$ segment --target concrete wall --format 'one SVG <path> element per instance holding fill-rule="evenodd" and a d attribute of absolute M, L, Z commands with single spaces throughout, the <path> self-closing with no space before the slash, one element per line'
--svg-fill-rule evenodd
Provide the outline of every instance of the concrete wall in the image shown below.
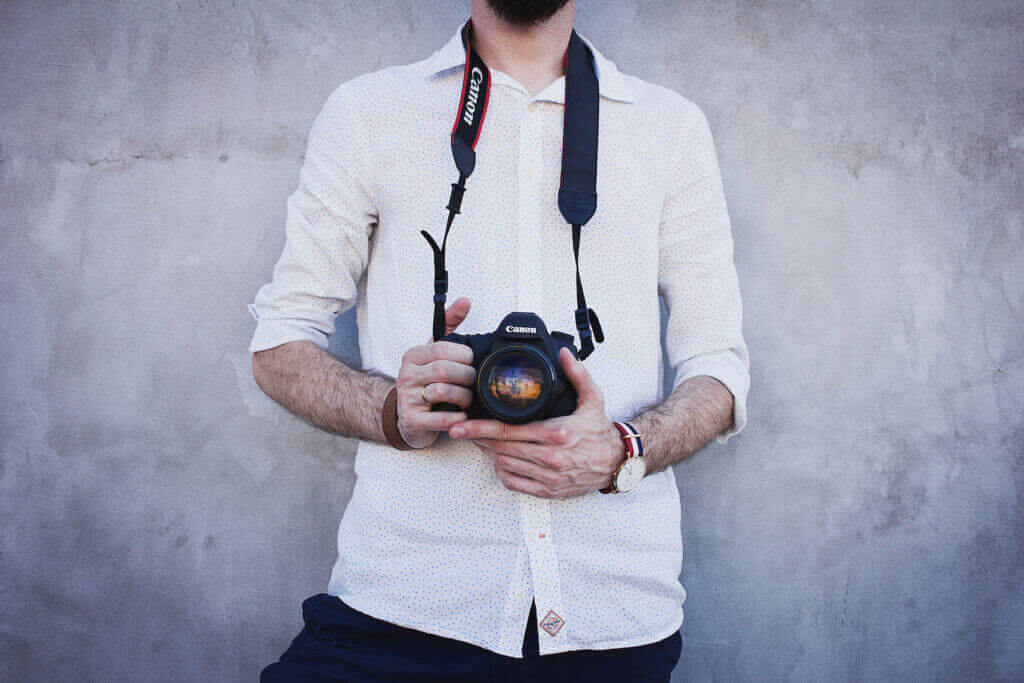
<path fill-rule="evenodd" d="M 753 367 L 750 428 L 676 469 L 684 508 L 686 611 L 680 680 L 1015 678 L 1024 677 L 1022 347 L 1024 307 L 1024 3 L 929 1 L 580 1 L 579 28 L 626 71 L 677 89 L 704 108 L 714 131 L 731 210 Z M 340 82 L 369 70 L 425 57 L 448 38 L 467 11 L 467 2 L 26 2 L 0 3 L 0 398 L 0 677 L 9 680 L 252 680 L 298 630 L 300 600 L 325 588 L 334 556 L 334 532 L 353 484 L 353 443 L 309 428 L 261 395 L 251 377 L 245 347 L 253 326 L 245 307 L 282 248 L 285 199 L 295 186 L 309 126 L 328 93 Z M 355 324 L 346 316 L 333 348 L 352 358 Z"/>

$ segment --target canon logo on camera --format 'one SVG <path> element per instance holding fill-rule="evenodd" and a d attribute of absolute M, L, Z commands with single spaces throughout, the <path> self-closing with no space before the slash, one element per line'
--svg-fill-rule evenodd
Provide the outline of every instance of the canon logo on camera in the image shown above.
<path fill-rule="evenodd" d="M 506 325 L 505 330 L 509 333 L 532 334 L 536 334 L 538 330 L 534 327 L 516 326 L 510 325 Z"/>

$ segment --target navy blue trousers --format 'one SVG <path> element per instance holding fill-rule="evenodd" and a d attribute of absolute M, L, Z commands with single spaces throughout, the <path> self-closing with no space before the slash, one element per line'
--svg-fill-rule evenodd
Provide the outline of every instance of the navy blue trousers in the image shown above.
<path fill-rule="evenodd" d="M 663 683 L 668 681 L 680 655 L 682 637 L 678 632 L 659 642 L 635 647 L 606 650 L 582 650 L 543 656 L 539 655 L 535 608 L 531 612 L 524 640 L 522 659 L 503 656 L 470 644 L 398 626 L 366 615 L 350 607 L 335 596 L 320 593 L 305 600 L 302 606 L 304 626 L 277 663 L 267 666 L 261 673 L 261 683 L 285 681 L 473 681 L 528 681 L 532 683 L 547 681 L 629 681 L 633 683 Z"/>

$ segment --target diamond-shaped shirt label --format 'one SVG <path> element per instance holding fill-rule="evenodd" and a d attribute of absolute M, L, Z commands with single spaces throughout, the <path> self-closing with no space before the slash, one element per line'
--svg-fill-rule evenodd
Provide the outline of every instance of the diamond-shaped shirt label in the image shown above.
<path fill-rule="evenodd" d="M 554 636 L 556 635 L 565 622 L 558 614 L 551 609 L 540 623 L 541 628 L 546 631 L 549 635 Z"/>

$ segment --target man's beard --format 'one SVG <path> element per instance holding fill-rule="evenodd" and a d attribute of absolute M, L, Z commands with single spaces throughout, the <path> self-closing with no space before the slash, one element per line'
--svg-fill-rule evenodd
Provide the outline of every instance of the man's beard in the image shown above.
<path fill-rule="evenodd" d="M 529 27 L 543 22 L 555 14 L 567 4 L 569 0 L 486 0 L 487 4 L 499 18 L 508 23 L 516 26 Z"/>

